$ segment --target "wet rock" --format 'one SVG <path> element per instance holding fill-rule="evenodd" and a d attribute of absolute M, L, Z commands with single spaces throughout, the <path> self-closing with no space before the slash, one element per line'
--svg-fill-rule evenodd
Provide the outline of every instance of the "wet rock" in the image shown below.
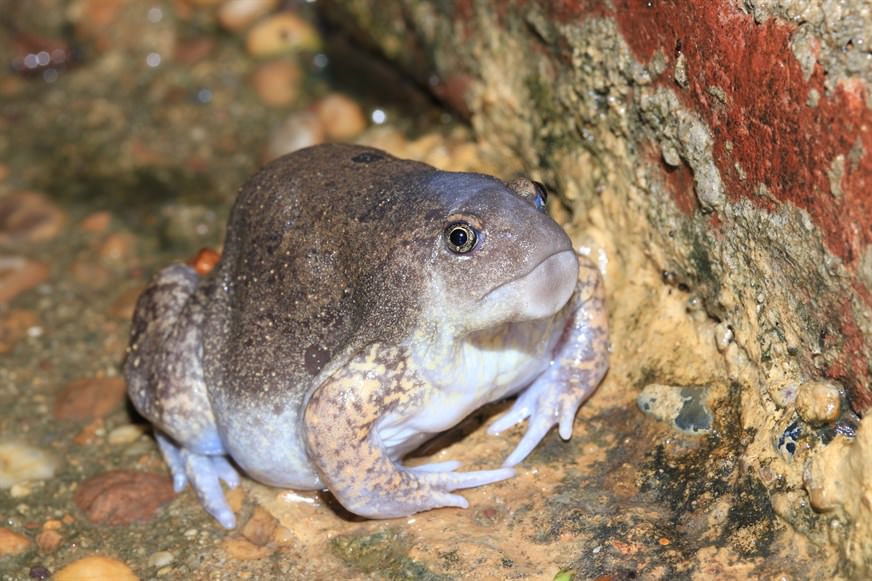
<path fill-rule="evenodd" d="M 60 231 L 65 220 L 65 214 L 60 208 L 51 202 L 41 193 L 30 191 L 20 191 L 0 199 L 0 244 L 26 243 L 43 242 L 54 238 Z"/>
<path fill-rule="evenodd" d="M 6 489 L 22 482 L 46 480 L 53 477 L 59 465 L 57 457 L 49 451 L 20 442 L 12 440 L 0 443 L 0 489 Z"/>
<path fill-rule="evenodd" d="M 333 93 L 320 99 L 313 105 L 313 109 L 322 125 L 327 138 L 334 141 L 343 141 L 352 139 L 361 133 L 367 127 L 367 121 L 363 111 L 359 104 L 349 97 L 338 93 Z"/>
<path fill-rule="evenodd" d="M 833 422 L 838 419 L 841 412 L 842 395 L 843 391 L 839 385 L 830 382 L 820 381 L 811 381 L 800 384 L 796 396 L 795 404 L 797 413 L 807 422 L 811 424 L 824 424 Z"/>
<path fill-rule="evenodd" d="M 264 559 L 272 554 L 273 550 L 267 547 L 257 545 L 244 538 L 230 537 L 225 539 L 221 544 L 222 548 L 233 558 L 239 560 L 253 560 Z"/>
<path fill-rule="evenodd" d="M 804 482 L 812 508 L 817 512 L 834 513 L 840 518 L 849 522 L 846 528 L 848 546 L 856 547 L 856 551 L 849 552 L 847 559 L 855 569 L 858 578 L 869 578 L 870 566 L 870 547 L 868 542 L 872 535 L 872 484 L 872 422 L 869 417 L 863 419 L 854 440 L 839 435 L 818 454 L 805 469 Z"/>
<path fill-rule="evenodd" d="M 104 581 L 110 579 L 114 581 L 135 581 L 139 579 L 127 565 L 120 561 L 112 558 L 100 556 L 90 556 L 71 563 L 55 573 L 52 581 Z"/>
<path fill-rule="evenodd" d="M 64 538 L 57 530 L 51 529 L 41 531 L 37 536 L 35 540 L 40 551 L 46 554 L 54 552 L 62 545 Z"/>
<path fill-rule="evenodd" d="M 117 470 L 100 474 L 87 480 L 81 484 L 74 496 L 75 503 L 91 523 L 112 526 L 124 525 L 136 522 L 145 522 L 153 519 L 158 509 L 172 499 L 174 494 L 171 482 L 166 476 L 153 473 L 124 470 Z"/>
<path fill-rule="evenodd" d="M 302 78 L 302 72 L 300 68 L 295 62 L 280 60 L 262 64 L 257 67 L 251 77 L 252 86 L 264 104 L 273 107 L 286 107 L 294 103 L 299 97 Z"/>
<path fill-rule="evenodd" d="M 53 412 L 55 418 L 65 420 L 82 420 L 105 417 L 123 401 L 126 393 L 126 385 L 123 379 L 118 377 L 86 378 L 75 380 L 65 385 L 55 398 Z"/>
<path fill-rule="evenodd" d="M 708 432 L 711 428 L 713 417 L 705 402 L 706 390 L 701 387 L 690 387 L 655 384 L 648 384 L 637 397 L 637 404 L 643 412 L 661 421 L 670 423 L 675 429 L 688 434 L 699 434 Z"/>
<path fill-rule="evenodd" d="M 325 139 L 325 130 L 317 115 L 310 112 L 303 112 L 291 116 L 279 125 L 270 136 L 266 151 L 266 161 L 273 159 L 302 148 L 322 143 Z"/>
<path fill-rule="evenodd" d="M 251 517 L 246 523 L 241 531 L 243 536 L 253 544 L 259 546 L 263 546 L 270 542 L 272 538 L 278 522 L 276 518 L 260 506 L 255 508 Z"/>
<path fill-rule="evenodd" d="M 232 31 L 238 31 L 246 28 L 263 16 L 272 11 L 278 4 L 278 0 L 227 0 L 222 5 L 218 13 L 218 19 L 221 25 L 226 29 Z"/>
<path fill-rule="evenodd" d="M 18 341 L 26 335 L 30 329 L 36 328 L 39 324 L 39 320 L 36 312 L 25 309 L 14 309 L 0 316 L 0 354 L 10 351 Z"/>
<path fill-rule="evenodd" d="M 44 263 L 17 256 L 0 257 L 0 304 L 11 302 L 15 298 L 21 294 L 41 284 L 47 279 L 49 272 L 48 266 Z"/>
<path fill-rule="evenodd" d="M 311 24 L 299 17 L 289 12 L 283 12 L 272 16 L 255 25 L 249 32 L 246 39 L 246 49 L 251 56 L 258 58 L 264 58 L 304 51 L 317 51 L 321 45 L 321 40 L 316 30 Z"/>
<path fill-rule="evenodd" d="M 0 527 L 0 557 L 17 555 L 25 552 L 30 549 L 31 545 L 30 539 L 23 535 L 15 532 L 7 528 Z"/>

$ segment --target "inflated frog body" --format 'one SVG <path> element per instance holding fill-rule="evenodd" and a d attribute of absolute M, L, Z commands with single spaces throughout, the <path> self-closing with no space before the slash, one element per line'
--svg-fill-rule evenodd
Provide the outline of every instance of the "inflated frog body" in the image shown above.
<path fill-rule="evenodd" d="M 379 150 L 349 145 L 323 145 L 299 151 L 271 162 L 243 187 L 231 215 L 221 261 L 202 278 L 189 266 L 177 264 L 160 271 L 138 301 L 124 370 L 133 404 L 153 425 L 178 491 L 190 482 L 205 508 L 226 528 L 235 522 L 218 480 L 234 487 L 240 479 L 229 458 L 250 477 L 270 485 L 301 489 L 329 489 L 349 511 L 371 518 L 396 517 L 442 506 L 467 507 L 467 500 L 452 491 L 505 480 L 555 424 L 568 440 L 577 409 L 599 384 L 607 368 L 607 324 L 603 290 L 597 267 L 574 251 L 566 233 L 544 213 L 544 189 L 524 179 L 507 184 L 483 174 L 441 172 L 425 164 L 397 159 Z M 406 468 L 401 458 L 431 436 L 453 426 L 482 404 L 520 393 L 513 408 L 489 428 L 495 434 L 529 417 L 527 432 L 501 468 L 459 473 L 456 461 Z"/>

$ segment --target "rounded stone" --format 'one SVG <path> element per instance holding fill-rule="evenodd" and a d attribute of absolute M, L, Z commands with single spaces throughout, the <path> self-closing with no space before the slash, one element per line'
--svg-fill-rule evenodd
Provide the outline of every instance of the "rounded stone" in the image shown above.
<path fill-rule="evenodd" d="M 813 424 L 821 424 L 830 423 L 838 419 L 841 412 L 842 389 L 838 384 L 822 381 L 810 381 L 800 385 L 797 393 L 795 402 L 797 413 L 807 422 Z"/>

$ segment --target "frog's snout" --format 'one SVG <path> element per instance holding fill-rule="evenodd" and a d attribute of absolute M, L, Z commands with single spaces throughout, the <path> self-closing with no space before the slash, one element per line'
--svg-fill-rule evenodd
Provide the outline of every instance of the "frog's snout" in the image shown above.
<path fill-rule="evenodd" d="M 551 255 L 543 260 L 530 271 L 520 277 L 507 282 L 490 292 L 485 300 L 510 311 L 518 318 L 514 320 L 531 320 L 553 316 L 568 302 L 573 293 L 578 275 L 578 260 L 573 250 L 563 250 Z"/>

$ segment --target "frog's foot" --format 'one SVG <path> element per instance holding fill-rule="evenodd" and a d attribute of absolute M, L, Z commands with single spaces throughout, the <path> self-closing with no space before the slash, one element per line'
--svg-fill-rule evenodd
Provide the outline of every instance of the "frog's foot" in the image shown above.
<path fill-rule="evenodd" d="M 164 457 L 171 471 L 174 489 L 177 493 L 182 491 L 190 481 L 192 488 L 203 506 L 223 527 L 230 529 L 235 526 L 235 516 L 226 500 L 219 479 L 232 489 L 240 484 L 239 474 L 224 456 L 199 454 L 178 446 L 163 434 L 156 433 L 155 436 Z"/>
<path fill-rule="evenodd" d="M 477 487 L 505 480 L 514 475 L 514 469 L 510 468 L 465 472 L 455 472 L 461 462 L 451 461 L 412 467 L 393 465 L 394 470 L 380 478 L 373 478 L 385 483 L 385 488 L 395 485 L 386 495 L 346 495 L 340 490 L 335 490 L 343 504 L 357 514 L 373 518 L 387 518 L 404 516 L 432 509 L 446 507 L 468 508 L 469 503 L 462 495 L 452 493 L 457 490 Z M 383 487 L 373 486 L 377 489 Z"/>
<path fill-rule="evenodd" d="M 559 436 L 566 441 L 571 438 L 574 420 L 578 409 L 594 390 L 599 381 L 591 382 L 578 381 L 579 377 L 567 378 L 560 372 L 552 373 L 548 372 L 524 391 L 518 398 L 510 411 L 495 421 L 488 429 L 489 434 L 495 435 L 529 418 L 527 430 L 521 440 L 511 454 L 504 460 L 503 466 L 514 466 L 523 461 L 541 441 L 554 425 L 559 425 Z"/>

